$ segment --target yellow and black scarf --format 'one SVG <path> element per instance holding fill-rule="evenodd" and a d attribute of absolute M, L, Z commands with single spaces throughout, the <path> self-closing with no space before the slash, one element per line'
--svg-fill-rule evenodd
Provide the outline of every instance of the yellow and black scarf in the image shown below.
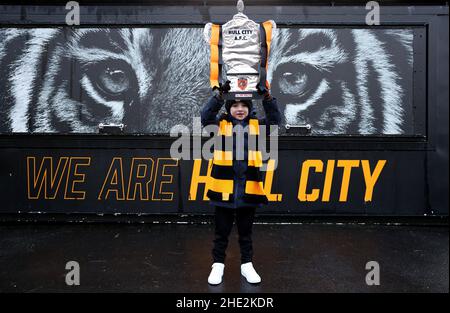
<path fill-rule="evenodd" d="M 214 146 L 214 152 L 208 192 L 207 196 L 212 200 L 227 202 L 234 202 L 234 180 L 233 157 L 233 151 L 224 150 L 227 148 L 225 144 L 227 137 L 233 136 L 233 123 L 224 117 L 219 123 L 218 139 L 222 141 L 221 150 Z M 248 142 L 256 142 L 256 147 L 253 151 L 248 147 L 248 167 L 247 165 L 245 188 L 243 199 L 245 202 L 254 204 L 263 203 L 267 204 L 268 200 L 264 192 L 262 176 L 260 169 L 262 165 L 262 154 L 258 147 L 259 126 L 258 119 L 250 117 L 249 122 L 248 137 Z M 254 135 L 254 139 L 249 137 Z"/>

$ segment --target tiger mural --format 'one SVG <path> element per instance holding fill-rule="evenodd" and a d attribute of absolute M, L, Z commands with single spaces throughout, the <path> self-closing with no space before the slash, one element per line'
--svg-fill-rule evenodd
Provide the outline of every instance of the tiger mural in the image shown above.
<path fill-rule="evenodd" d="M 209 48 L 202 39 L 202 27 L 71 28 L 67 27 L 49 28 L 0 28 L 0 92 L 1 98 L 0 133 L 23 132 L 50 133 L 97 133 L 99 123 L 126 124 L 126 133 L 144 133 L 167 134 L 172 126 L 179 124 L 190 125 L 211 93 L 209 86 Z M 413 31 L 409 29 L 289 28 L 278 28 L 273 38 L 268 73 L 272 92 L 277 98 L 284 117 L 284 123 L 296 125 L 311 124 L 313 134 L 414 134 L 412 104 Z"/>
<path fill-rule="evenodd" d="M 204 81 L 207 76 L 207 51 L 196 51 L 198 38 L 193 33 L 201 30 L 175 28 L 169 29 L 129 28 L 114 29 L 100 28 L 81 29 L 60 28 L 38 29 L 29 30 L 17 29 L 2 30 L 0 57 L 2 71 L 6 71 L 0 80 L 4 101 L 2 105 L 3 116 L 1 130 L 16 132 L 71 132 L 88 133 L 97 132 L 98 123 L 124 123 L 128 132 L 143 132 L 166 133 L 175 122 L 189 121 L 184 117 L 194 115 L 197 103 L 205 98 L 209 90 Z"/>
<path fill-rule="evenodd" d="M 412 122 L 412 77 L 413 55 L 412 46 L 413 34 L 412 30 L 390 30 L 376 31 L 365 29 L 297 29 L 280 29 L 274 41 L 270 63 L 272 67 L 268 77 L 272 82 L 272 91 L 284 107 L 284 116 L 287 124 L 310 124 L 314 134 L 410 134 L 414 132 Z"/>

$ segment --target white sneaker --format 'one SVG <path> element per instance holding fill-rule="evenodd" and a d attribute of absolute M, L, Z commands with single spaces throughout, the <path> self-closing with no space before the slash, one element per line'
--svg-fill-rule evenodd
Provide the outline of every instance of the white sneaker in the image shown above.
<path fill-rule="evenodd" d="M 247 282 L 251 283 L 256 284 L 261 282 L 261 278 L 255 270 L 253 266 L 252 262 L 248 262 L 241 265 L 241 274 L 246 278 Z"/>
<path fill-rule="evenodd" d="M 212 268 L 212 269 L 208 278 L 208 283 L 212 285 L 217 285 L 221 283 L 222 281 L 223 274 L 224 270 L 224 264 L 222 263 L 213 263 Z"/>

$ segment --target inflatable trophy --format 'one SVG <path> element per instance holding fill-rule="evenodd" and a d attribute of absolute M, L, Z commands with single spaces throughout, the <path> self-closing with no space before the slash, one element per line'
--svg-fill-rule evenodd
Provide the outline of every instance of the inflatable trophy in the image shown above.
<path fill-rule="evenodd" d="M 243 1 L 239 0 L 237 4 L 238 13 L 229 21 L 222 25 L 210 23 L 205 24 L 204 33 L 205 40 L 210 46 L 210 83 L 213 90 L 222 88 L 222 86 L 229 84 L 229 91 L 223 94 L 225 99 L 257 99 L 261 98 L 265 91 L 270 88 L 266 78 L 272 33 L 276 28 L 275 22 L 271 20 L 259 24 L 250 19 L 243 13 L 244 7 Z M 225 71 L 225 81 L 224 83 L 222 71 L 223 67 Z"/>

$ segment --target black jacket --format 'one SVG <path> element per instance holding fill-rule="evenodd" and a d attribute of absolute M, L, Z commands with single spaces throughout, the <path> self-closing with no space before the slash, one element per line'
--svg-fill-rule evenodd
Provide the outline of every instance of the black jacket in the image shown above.
<path fill-rule="evenodd" d="M 249 207 L 257 207 L 261 206 L 244 202 L 242 196 L 244 195 L 246 178 L 245 174 L 247 170 L 248 156 L 248 134 L 244 132 L 244 156 L 243 160 L 236 160 L 236 133 L 233 133 L 233 169 L 235 174 L 234 177 L 234 191 L 235 199 L 233 203 L 229 203 L 211 200 L 211 204 L 230 208 Z M 249 118 L 256 118 L 256 112 L 254 106 L 247 117 L 242 121 L 235 119 L 230 114 L 218 116 L 220 110 L 224 103 L 224 101 L 213 95 L 208 101 L 203 108 L 201 112 L 201 121 L 203 126 L 205 126 L 213 124 L 218 125 L 221 118 L 225 118 L 231 121 L 233 125 L 240 124 L 244 127 L 248 125 Z M 281 121 L 281 115 L 277 105 L 276 97 L 269 100 L 263 100 L 263 105 L 266 117 L 259 120 L 259 124 L 268 126 L 271 125 L 279 125 Z M 266 127 L 268 132 L 269 127 Z"/>

